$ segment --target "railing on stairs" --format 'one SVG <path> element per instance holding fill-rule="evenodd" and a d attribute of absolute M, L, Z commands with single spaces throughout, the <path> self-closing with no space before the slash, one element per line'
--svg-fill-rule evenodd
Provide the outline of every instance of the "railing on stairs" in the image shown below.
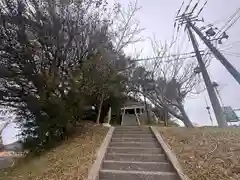
<path fill-rule="evenodd" d="M 137 120 L 138 125 L 140 126 L 141 124 L 137 113 L 135 111 L 135 115 Z"/>

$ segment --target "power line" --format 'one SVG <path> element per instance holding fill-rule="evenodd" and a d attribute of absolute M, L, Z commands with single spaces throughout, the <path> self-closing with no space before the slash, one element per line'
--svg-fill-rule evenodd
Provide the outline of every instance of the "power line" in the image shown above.
<path fill-rule="evenodd" d="M 180 58 L 179 58 L 172 60 L 167 60 L 162 62 L 168 62 L 175 61 L 181 59 L 186 59 L 195 57 L 194 52 L 190 52 L 188 53 L 178 54 L 174 54 L 166 56 L 157 56 L 148 58 L 144 58 L 132 60 L 133 62 L 138 61 L 144 61 L 153 60 L 159 58 L 163 58 L 163 59 L 171 57 L 178 57 L 184 55 L 193 55 L 191 56 Z M 201 53 L 203 52 L 202 50 Z"/>
<path fill-rule="evenodd" d="M 165 56 L 158 56 L 146 58 L 136 59 L 131 61 L 131 62 L 135 62 L 148 61 L 160 58 L 164 59 L 172 57 L 175 58 L 173 57 L 179 57 L 174 59 L 166 60 L 161 61 L 164 63 L 165 63 L 181 60 L 187 60 L 185 59 L 195 58 L 194 52 L 189 52 L 191 53 L 176 54 Z M 207 51 L 203 56 L 204 62 L 207 68 L 210 64 L 211 59 L 213 59 L 212 54 L 212 52 L 211 51 Z M 222 50 L 220 51 L 227 55 L 235 56 L 236 57 L 240 57 L 240 54 L 236 53 L 228 52 Z M 178 56 L 182 56 L 183 55 L 189 55 L 191 56 L 184 57 L 180 57 Z M 200 51 L 203 52 L 205 51 Z M 208 57 L 206 56 L 209 55 Z"/>
<path fill-rule="evenodd" d="M 223 35 L 223 33 L 217 38 L 216 38 L 218 34 L 222 32 L 222 31 L 226 26 L 227 28 L 224 32 L 226 32 L 226 30 L 227 30 L 234 25 L 233 24 L 235 24 L 236 22 L 240 17 L 240 14 L 234 22 L 232 22 L 232 24 L 228 25 L 230 22 L 235 18 L 233 17 L 237 17 L 235 16 L 240 12 L 240 8 L 237 9 L 237 10 L 230 18 L 227 22 L 211 39 L 217 39 Z M 207 51 L 208 48 L 205 49 L 206 53 L 204 56 L 204 60 L 206 57 L 208 52 L 209 54 L 210 50 Z M 211 24 L 211 25 L 212 26 L 214 23 Z M 229 26 L 228 27 L 227 26 L 227 25 Z M 230 55 L 232 55 L 231 53 Z"/>
<path fill-rule="evenodd" d="M 228 46 L 232 46 L 236 44 L 240 44 L 240 41 L 236 41 L 234 42 L 233 42 L 229 44 L 222 46 L 220 47 L 225 49 L 221 49 L 223 50 L 227 50 L 233 48 Z"/>
<path fill-rule="evenodd" d="M 240 11 L 240 7 L 239 10 L 238 8 L 236 12 L 234 12 L 234 13 L 225 24 L 211 39 L 216 39 L 217 35 L 222 32 L 222 31 L 234 18 Z M 208 48 L 205 49 L 206 53 L 204 56 L 204 60 L 206 57 L 208 52 L 209 54 L 210 50 L 207 51 Z M 208 25 L 204 27 L 210 26 L 210 27 L 214 25 L 216 22 L 215 23 L 211 23 Z M 233 23 L 229 28 L 228 26 L 228 30 L 231 26 L 232 28 Z M 219 37 L 223 35 L 221 33 L 221 35 Z M 220 21 L 219 19 L 218 21 Z M 228 44 L 227 46 L 229 46 Z"/>
<path fill-rule="evenodd" d="M 238 57 L 239 59 L 240 55 L 240 54 L 231 53 L 229 52 L 223 52 L 224 54 L 236 57 Z"/>
<path fill-rule="evenodd" d="M 177 30 L 176 39 L 175 37 L 175 42 L 173 43 L 175 43 L 173 47 L 173 52 L 178 52 L 179 44 L 183 44 L 185 40 L 183 39 L 185 38 L 183 33 L 182 32 L 182 31 Z"/>
<path fill-rule="evenodd" d="M 180 46 L 183 52 L 186 52 L 188 49 L 190 43 L 189 42 L 189 38 L 187 33 L 185 33 L 185 38 L 182 44 L 180 44 Z"/>
<path fill-rule="evenodd" d="M 240 8 L 237 9 L 237 10 L 230 18 L 227 22 L 227 24 L 226 22 L 224 26 L 223 24 L 223 26 L 213 37 L 213 39 L 217 37 L 217 35 L 221 33 L 223 30 L 226 31 L 226 30 L 223 29 L 227 27 L 227 31 L 231 26 L 232 27 L 235 22 L 236 24 L 236 22 L 239 18 L 240 16 L 238 16 L 236 21 L 232 24 L 229 25 L 230 22 L 231 24 L 231 22 L 240 12 Z M 219 35 L 221 36 L 223 34 Z"/>
<path fill-rule="evenodd" d="M 178 30 L 177 29 L 178 29 L 176 26 L 176 22 L 174 22 L 173 30 L 172 41 L 173 42 L 177 41 L 175 39 L 175 31 L 177 30 L 177 35 L 178 37 Z M 181 5 L 179 10 L 177 12 L 175 17 L 177 17 L 179 14 L 184 4 L 184 0 Z"/>
<path fill-rule="evenodd" d="M 221 50 L 221 52 L 225 52 L 231 54 L 239 55 L 240 57 L 240 53 L 234 52 L 230 52 L 225 50 Z"/>
<path fill-rule="evenodd" d="M 225 28 L 225 31 L 229 30 L 240 18 L 240 14 L 227 28 L 226 30 Z"/>
<path fill-rule="evenodd" d="M 223 56 L 211 43 L 202 33 L 195 25 L 195 23 L 199 21 L 204 21 L 198 19 L 198 15 L 202 12 L 207 3 L 207 1 L 206 1 L 200 10 L 195 16 L 193 12 L 187 14 L 185 11 L 181 16 L 175 19 L 181 24 L 181 25 L 186 24 L 186 28 L 188 31 L 189 36 L 192 43 L 193 48 L 195 52 L 201 74 L 204 80 L 207 90 L 216 118 L 218 122 L 219 127 L 226 127 L 227 125 L 226 119 L 223 115 L 221 106 L 218 99 L 215 91 L 212 85 L 212 83 L 207 71 L 205 64 L 202 58 L 202 55 L 199 50 L 199 46 L 196 40 L 196 38 L 193 32 L 194 31 L 208 47 L 215 56 L 219 59 L 222 64 L 226 65 L 227 63 L 227 68 L 230 69 L 231 67 L 231 74 L 233 70 L 235 70 L 227 60 Z M 214 33 L 213 29 L 206 31 L 207 35 L 212 36 L 213 32 Z"/>
<path fill-rule="evenodd" d="M 233 66 L 219 50 L 214 46 L 213 45 L 210 41 L 210 40 L 206 38 L 198 28 L 189 20 L 187 20 L 188 25 L 191 26 L 191 27 L 195 32 L 201 39 L 204 43 L 211 51 L 214 55 L 222 64 L 235 79 L 240 85 L 240 74 L 237 69 Z"/>
<path fill-rule="evenodd" d="M 161 61 L 163 62 L 167 62 L 165 63 L 170 62 L 171 62 L 179 60 L 183 60 L 195 57 L 195 55 L 191 56 L 182 58 L 180 58 L 169 60 Z M 159 58 L 163 58 L 159 56 L 158 57 L 146 58 L 142 59 L 132 60 L 132 62 L 145 61 L 153 60 Z"/>

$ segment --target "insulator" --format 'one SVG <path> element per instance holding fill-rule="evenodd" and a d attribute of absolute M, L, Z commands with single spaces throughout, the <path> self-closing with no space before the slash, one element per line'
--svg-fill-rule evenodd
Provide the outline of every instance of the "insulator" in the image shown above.
<path fill-rule="evenodd" d="M 223 32 L 222 37 L 223 38 L 228 39 L 230 37 L 225 33 L 227 32 Z"/>
<path fill-rule="evenodd" d="M 218 87 L 220 85 L 216 82 L 212 82 L 212 86 L 214 87 Z"/>
<path fill-rule="evenodd" d="M 202 72 L 201 71 L 199 67 L 195 67 L 197 68 L 194 68 L 194 73 L 198 74 Z"/>
<path fill-rule="evenodd" d="M 213 36 L 217 33 L 212 29 L 214 28 L 211 28 L 207 30 L 206 33 L 207 36 Z"/>

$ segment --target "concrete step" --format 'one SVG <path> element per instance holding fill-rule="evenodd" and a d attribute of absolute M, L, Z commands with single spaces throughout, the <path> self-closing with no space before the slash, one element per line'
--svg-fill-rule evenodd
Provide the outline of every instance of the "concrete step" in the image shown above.
<path fill-rule="evenodd" d="M 111 142 L 156 142 L 156 139 L 152 137 L 150 138 L 131 138 L 124 137 L 120 138 L 112 138 Z"/>
<path fill-rule="evenodd" d="M 149 126 L 115 126 L 115 129 L 142 129 L 151 128 Z"/>
<path fill-rule="evenodd" d="M 135 130 L 127 130 L 123 131 L 114 131 L 113 135 L 114 134 L 152 134 L 152 132 L 151 131 L 147 131 L 146 129 L 146 131 L 142 131 L 138 130 L 139 131 Z"/>
<path fill-rule="evenodd" d="M 137 147 L 146 148 L 146 147 L 151 148 L 160 148 L 160 147 L 159 143 L 155 141 L 156 142 L 110 142 L 109 147 L 132 147 L 133 149 Z"/>
<path fill-rule="evenodd" d="M 114 132 L 112 138 L 125 138 L 123 137 L 128 138 L 147 138 L 156 137 L 152 134 L 136 134 L 128 133 L 124 134 L 122 133 L 118 134 L 120 133 L 114 134 Z"/>
<path fill-rule="evenodd" d="M 149 128 L 149 126 L 137 126 L 139 125 L 135 126 L 130 126 L 124 125 L 126 126 L 120 125 L 122 126 L 119 125 L 114 127 L 119 128 Z"/>
<path fill-rule="evenodd" d="M 100 172 L 99 179 L 102 180 L 179 180 L 179 179 L 175 173 L 165 172 L 157 172 L 139 171 L 131 171 L 113 170 L 100 170 Z"/>
<path fill-rule="evenodd" d="M 126 154 L 122 153 L 124 154 L 116 153 L 107 153 L 105 157 L 105 160 L 109 160 L 122 161 L 135 161 L 152 162 L 165 162 L 167 161 L 164 155 L 162 154 Z"/>
<path fill-rule="evenodd" d="M 115 128 L 114 132 L 115 130 L 115 132 L 120 131 L 118 132 L 125 131 L 140 131 L 151 132 L 150 128 Z"/>
<path fill-rule="evenodd" d="M 143 171 L 152 171 L 169 172 L 174 172 L 173 168 L 171 165 L 171 164 L 164 162 L 140 162 L 122 161 L 108 161 L 108 160 L 103 162 L 102 169 L 117 170 L 126 170 Z"/>
<path fill-rule="evenodd" d="M 147 134 L 151 134 L 153 133 L 149 130 L 150 131 L 142 131 L 138 130 L 140 131 L 132 130 L 126 130 L 124 131 L 114 131 L 113 135 L 114 134 L 145 134 L 143 135 Z"/>
<path fill-rule="evenodd" d="M 132 153 L 141 154 L 161 154 L 163 152 L 161 148 L 138 148 L 134 147 L 136 148 L 120 147 L 109 147 L 107 151 L 109 153 L 127 153 L 134 154 Z"/>

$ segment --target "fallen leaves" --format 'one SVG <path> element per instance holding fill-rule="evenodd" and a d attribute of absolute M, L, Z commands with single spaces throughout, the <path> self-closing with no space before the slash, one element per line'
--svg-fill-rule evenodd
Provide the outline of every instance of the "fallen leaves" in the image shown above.
<path fill-rule="evenodd" d="M 215 128 L 194 128 L 190 129 L 177 127 L 176 128 L 159 128 L 159 130 L 163 136 L 166 141 L 171 147 L 176 154 L 185 172 L 191 180 L 235 180 L 240 179 L 240 129 L 236 128 L 229 128 L 225 129 Z"/>
<path fill-rule="evenodd" d="M 0 171 L 0 179 L 3 180 L 82 180 L 86 179 L 89 169 L 94 161 L 96 157 L 96 152 L 103 140 L 108 130 L 108 128 L 100 126 L 96 126 L 91 123 L 88 123 L 78 128 L 78 131 L 75 136 L 66 141 L 61 145 L 40 157 L 31 160 L 27 162 L 23 162 L 19 164 L 15 167 L 4 171 Z"/>

